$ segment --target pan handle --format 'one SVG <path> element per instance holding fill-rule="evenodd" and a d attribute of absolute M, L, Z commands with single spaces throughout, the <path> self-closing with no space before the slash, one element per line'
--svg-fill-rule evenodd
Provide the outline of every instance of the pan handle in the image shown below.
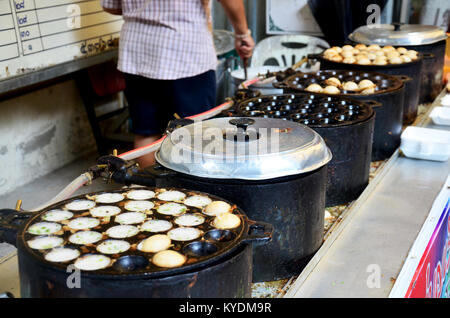
<path fill-rule="evenodd" d="M 321 59 L 322 53 L 311 53 L 307 55 L 307 58 L 310 59 L 315 60 L 319 60 Z"/>
<path fill-rule="evenodd" d="M 248 231 L 243 236 L 243 242 L 252 244 L 254 246 L 258 246 L 263 245 L 271 241 L 273 235 L 274 229 L 272 225 L 268 223 L 256 221 L 248 220 Z"/>
<path fill-rule="evenodd" d="M 428 52 L 426 52 L 422 53 L 422 55 L 423 59 L 427 59 L 426 60 L 430 59 L 434 59 L 435 57 L 436 56 L 432 53 Z"/>
<path fill-rule="evenodd" d="M 0 242 L 5 242 L 16 246 L 16 238 L 19 230 L 24 223 L 31 217 L 36 213 L 30 212 L 24 212 L 11 209 L 0 209 Z"/>
<path fill-rule="evenodd" d="M 289 87 L 282 81 L 280 82 L 276 82 L 272 83 L 272 85 L 274 88 L 281 89 L 288 89 Z"/>
<path fill-rule="evenodd" d="M 374 100 L 365 100 L 364 103 L 365 103 L 372 107 L 373 108 L 381 107 L 382 105 L 383 104 L 379 102 Z"/>
<path fill-rule="evenodd" d="M 406 75 L 394 75 L 394 77 L 398 78 L 400 80 L 404 83 L 405 83 L 409 82 L 413 80 L 412 78 Z"/>
<path fill-rule="evenodd" d="M 157 163 L 154 164 L 154 165 L 147 167 L 143 170 L 143 174 L 150 176 L 156 179 L 161 178 L 166 178 L 173 177 L 178 174 L 177 173 L 177 172 L 168 169 L 161 165 Z"/>
<path fill-rule="evenodd" d="M 238 89 L 235 93 L 233 98 L 236 103 L 239 103 L 244 100 L 252 98 L 258 97 L 262 94 L 261 93 L 259 90 L 247 89 Z M 229 110 L 228 108 L 225 112 Z"/>
<path fill-rule="evenodd" d="M 177 173 L 171 170 L 169 170 L 158 164 L 152 165 L 154 166 L 147 167 L 142 170 L 136 171 L 117 171 L 112 174 L 112 179 L 116 182 L 127 185 L 134 184 L 145 186 L 156 186 L 157 179 L 163 179 L 173 177 L 177 175 Z"/>

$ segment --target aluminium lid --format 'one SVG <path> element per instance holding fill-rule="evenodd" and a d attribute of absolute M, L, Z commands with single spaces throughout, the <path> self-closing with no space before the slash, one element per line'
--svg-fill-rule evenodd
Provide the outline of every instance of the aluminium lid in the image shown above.
<path fill-rule="evenodd" d="M 395 24 L 376 24 L 358 27 L 354 32 L 349 35 L 349 39 L 355 42 L 368 45 L 373 44 L 377 44 L 381 46 L 391 45 L 392 46 L 411 46 L 432 44 L 446 39 L 447 37 L 445 30 L 433 25 L 407 24 L 393 23 Z"/>
<path fill-rule="evenodd" d="M 174 130 L 163 142 L 159 150 L 156 154 L 156 159 L 163 167 L 192 176 L 219 179 L 263 180 L 299 174 L 313 171 L 327 164 L 331 159 L 331 153 L 324 141 L 315 131 L 304 125 L 295 122 L 269 118 L 227 117 L 197 122 Z"/>

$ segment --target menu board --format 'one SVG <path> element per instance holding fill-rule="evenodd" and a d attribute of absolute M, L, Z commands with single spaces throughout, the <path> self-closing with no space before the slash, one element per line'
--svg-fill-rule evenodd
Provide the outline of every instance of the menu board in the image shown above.
<path fill-rule="evenodd" d="M 114 16 L 103 11 L 100 5 L 100 0 L 0 0 L 0 80 L 17 75 L 99 53 L 117 46 L 118 38 L 123 21 L 121 16 Z"/>

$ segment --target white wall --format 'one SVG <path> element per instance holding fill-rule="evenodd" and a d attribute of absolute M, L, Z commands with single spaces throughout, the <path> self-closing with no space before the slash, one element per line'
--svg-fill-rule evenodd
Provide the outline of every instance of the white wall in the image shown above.
<path fill-rule="evenodd" d="M 0 195 L 11 191 L 72 161 L 96 149 L 95 144 L 85 110 L 80 98 L 74 81 L 66 81 L 0 102 Z"/>

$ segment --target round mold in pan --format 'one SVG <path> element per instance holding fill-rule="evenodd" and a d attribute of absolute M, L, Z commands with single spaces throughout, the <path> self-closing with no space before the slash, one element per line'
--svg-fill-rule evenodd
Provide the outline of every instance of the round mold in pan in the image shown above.
<path fill-rule="evenodd" d="M 287 120 L 295 121 L 313 128 L 320 127 L 333 127 L 349 125 L 365 121 L 373 115 L 373 110 L 371 106 L 364 102 L 345 97 L 305 93 L 300 93 L 296 94 L 268 95 L 261 97 L 244 100 L 235 107 L 242 117 L 253 117 L 276 118 Z"/>
<path fill-rule="evenodd" d="M 174 268 L 164 268 L 158 267 L 151 262 L 154 253 L 141 252 L 137 248 L 137 244 L 144 239 L 156 234 L 167 234 L 168 230 L 156 233 L 141 230 L 138 234 L 118 239 L 129 243 L 130 249 L 121 253 L 104 255 L 112 259 L 110 266 L 96 270 L 83 272 L 84 275 L 101 275 L 115 277 L 119 275 L 138 275 L 142 274 L 153 277 L 160 277 L 202 268 L 207 265 L 234 251 L 246 238 L 245 234 L 250 224 L 245 214 L 235 205 L 229 202 L 232 207 L 232 212 L 241 218 L 241 224 L 236 228 L 229 230 L 218 230 L 211 224 L 214 217 L 204 214 L 201 207 L 187 206 L 186 213 L 192 213 L 200 215 L 206 220 L 202 223 L 191 227 L 201 230 L 201 235 L 194 240 L 182 241 L 172 240 L 172 249 L 188 257 L 184 265 Z M 98 217 L 100 223 L 96 227 L 89 229 L 103 234 L 101 239 L 91 244 L 83 245 L 74 244 L 68 240 L 72 234 L 85 230 L 75 230 L 63 225 L 62 233 L 54 236 L 64 239 L 61 246 L 79 251 L 80 255 L 77 259 L 85 255 L 102 254 L 96 249 L 99 245 L 112 239 L 106 233 L 109 228 L 120 225 L 115 220 L 116 216 L 129 212 L 124 209 L 124 204 L 128 201 L 124 200 L 119 202 L 108 204 L 120 207 L 122 212 L 112 217 Z M 48 211 L 56 209 L 64 209 L 66 204 L 75 201 L 85 199 L 104 192 L 84 195 L 60 202 L 38 213 L 30 219 L 20 236 L 25 243 L 37 236 L 27 232 L 28 228 L 34 224 L 42 222 L 41 216 Z M 149 213 L 143 223 L 151 219 L 165 220 L 173 224 L 171 230 L 180 227 L 175 221 L 177 216 L 165 215 L 156 212 L 158 206 L 167 203 L 155 197 L 150 199 L 154 204 L 153 213 Z M 28 248 L 28 252 L 41 261 L 49 265 L 65 271 L 68 266 L 77 260 L 61 263 L 48 261 L 44 258 L 48 250 L 43 250 Z M 226 201 L 221 198 L 197 191 L 167 188 L 166 190 L 175 190 L 185 192 L 186 198 L 196 195 L 205 196 L 214 201 Z M 73 217 L 65 222 L 67 223 L 76 218 L 87 216 L 91 217 L 88 210 L 76 211 L 71 210 Z M 161 189 L 155 188 L 141 187 L 159 194 Z M 126 194 L 129 189 L 122 189 L 110 192 Z"/>
<path fill-rule="evenodd" d="M 370 80 L 376 85 L 374 93 L 365 95 L 369 97 L 372 95 L 387 93 L 394 91 L 402 87 L 403 83 L 403 76 L 394 76 L 375 72 L 371 72 L 352 70 L 320 70 L 320 71 L 309 73 L 297 73 L 285 79 L 283 83 L 288 89 L 299 92 L 310 93 L 305 89 L 312 84 L 317 84 L 324 88 L 328 85 L 324 82 L 328 79 L 332 77 L 339 79 L 341 83 L 352 81 L 358 84 L 361 80 Z M 348 97 L 364 95 L 358 91 L 348 91 L 341 89 L 339 90 L 342 91 L 334 96 L 346 96 Z M 320 95 L 328 95 L 324 93 L 317 93 Z"/>

